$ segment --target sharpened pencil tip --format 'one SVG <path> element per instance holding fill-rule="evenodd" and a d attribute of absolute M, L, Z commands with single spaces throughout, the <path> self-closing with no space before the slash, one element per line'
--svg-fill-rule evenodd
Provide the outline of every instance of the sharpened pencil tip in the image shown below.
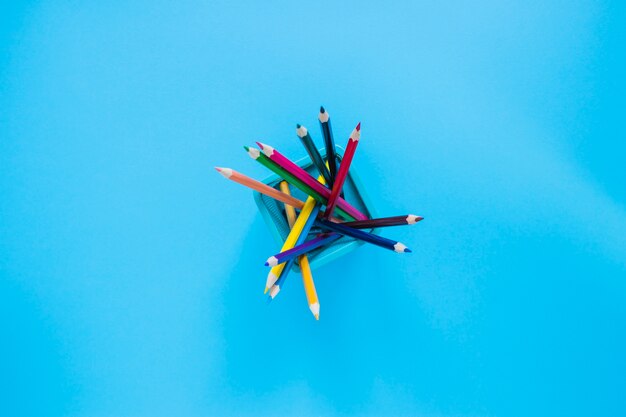
<path fill-rule="evenodd" d="M 404 251 L 406 253 L 411 253 L 412 251 L 411 249 L 407 248 L 405 248 Z"/>
<path fill-rule="evenodd" d="M 325 110 L 323 106 L 320 106 L 320 113 L 325 113 Z"/>
<path fill-rule="evenodd" d="M 299 124 L 296 125 L 297 129 L 298 129 L 302 126 Z"/>
<path fill-rule="evenodd" d="M 265 287 L 264 294 L 266 294 L 268 292 L 269 288 L 267 287 Z"/>
<path fill-rule="evenodd" d="M 265 266 L 269 266 L 269 262 L 266 261 L 264 264 Z"/>
<path fill-rule="evenodd" d="M 319 314 L 317 314 L 314 316 L 316 320 L 319 320 Z"/>
<path fill-rule="evenodd" d="M 246 151 L 247 153 L 249 151 L 249 147 L 245 145 L 243 147 Z"/>
<path fill-rule="evenodd" d="M 219 172 L 221 172 L 223 168 L 217 167 L 214 168 Z"/>
<path fill-rule="evenodd" d="M 360 131 L 361 123 L 362 122 L 359 122 L 356 127 L 356 130 L 359 131 Z"/>
<path fill-rule="evenodd" d="M 264 148 L 263 144 L 259 142 L 254 142 L 262 149 Z"/>

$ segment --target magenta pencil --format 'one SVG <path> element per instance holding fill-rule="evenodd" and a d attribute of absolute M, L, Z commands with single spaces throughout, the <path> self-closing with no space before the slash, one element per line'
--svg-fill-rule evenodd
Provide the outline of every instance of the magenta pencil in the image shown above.
<path fill-rule="evenodd" d="M 303 169 L 287 158 L 271 146 L 258 142 L 256 142 L 262 150 L 265 155 L 301 181 L 310 188 L 322 195 L 325 199 L 329 199 L 331 195 L 331 191 L 326 187 L 315 179 Z M 359 211 L 347 202 L 342 197 L 336 197 L 336 205 L 358 220 L 366 220 L 368 217 Z"/>
<path fill-rule="evenodd" d="M 333 186 L 324 214 L 324 218 L 329 218 L 332 214 L 335 207 L 338 203 L 338 201 L 344 183 L 346 178 L 360 138 L 360 121 L 351 134 L 337 174 Z"/>
<path fill-rule="evenodd" d="M 281 263 L 286 262 L 298 256 L 309 252 L 317 248 L 331 243 L 341 237 L 341 234 L 332 233 L 330 234 L 323 234 L 302 244 L 280 253 L 269 257 L 265 263 L 265 266 L 273 267 Z"/>

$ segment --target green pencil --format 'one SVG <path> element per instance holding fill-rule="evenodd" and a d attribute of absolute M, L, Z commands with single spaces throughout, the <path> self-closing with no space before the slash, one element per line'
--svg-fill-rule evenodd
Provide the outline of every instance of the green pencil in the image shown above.
<path fill-rule="evenodd" d="M 326 205 L 327 201 L 322 195 L 318 193 L 293 175 L 278 165 L 259 150 L 255 148 L 244 146 L 244 148 L 251 158 L 265 166 L 280 177 L 306 194 L 312 197 L 321 204 Z M 339 207 L 335 208 L 336 213 L 345 219 L 352 221 L 353 220 L 357 220 Z"/>
<path fill-rule="evenodd" d="M 306 150 L 310 157 L 313 163 L 319 172 L 324 178 L 329 188 L 332 189 L 333 183 L 329 170 L 326 166 L 307 129 L 299 124 L 297 124 L 296 132 Z"/>

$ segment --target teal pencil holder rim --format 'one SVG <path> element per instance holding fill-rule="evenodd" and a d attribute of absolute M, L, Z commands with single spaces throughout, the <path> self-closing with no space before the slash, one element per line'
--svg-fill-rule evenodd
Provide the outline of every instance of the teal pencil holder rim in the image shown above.
<path fill-rule="evenodd" d="M 361 246 L 364 242 L 354 239 L 347 240 L 347 237 L 343 237 L 336 242 L 322 249 L 314 256 L 309 258 L 309 262 L 311 269 L 316 269 L 345 255 Z M 284 236 L 282 236 L 277 225 L 263 199 L 263 195 L 257 191 L 253 191 L 253 196 L 261 214 L 271 234 L 276 242 L 281 246 L 284 242 Z M 355 166 L 351 166 L 348 176 L 349 180 L 354 184 L 354 191 L 371 219 L 378 217 L 375 209 L 354 167 Z M 276 188 L 283 179 L 274 173 L 262 180 L 263 183 Z M 312 162 L 307 155 L 293 162 L 306 170 L 312 166 Z M 344 154 L 344 148 L 336 145 L 335 149 L 339 159 Z M 324 159 L 326 156 L 326 151 L 324 147 L 318 150 Z M 291 269 L 297 272 L 300 271 L 296 262 Z M 379 234 L 379 229 L 371 229 L 370 233 Z"/>

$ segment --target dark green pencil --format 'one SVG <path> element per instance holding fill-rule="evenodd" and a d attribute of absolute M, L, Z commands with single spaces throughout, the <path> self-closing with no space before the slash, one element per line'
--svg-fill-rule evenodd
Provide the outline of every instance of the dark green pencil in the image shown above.
<path fill-rule="evenodd" d="M 318 116 L 324 140 L 326 151 L 327 159 L 329 166 L 329 170 L 331 179 L 333 184 L 337 173 L 337 161 L 333 136 L 332 129 L 328 112 L 321 105 L 319 116 Z"/>
<path fill-rule="evenodd" d="M 332 189 L 333 181 L 328 168 L 327 168 L 306 127 L 297 124 L 296 132 L 306 150 L 310 157 L 313 163 L 319 172 L 324 178 L 330 189 Z"/>

